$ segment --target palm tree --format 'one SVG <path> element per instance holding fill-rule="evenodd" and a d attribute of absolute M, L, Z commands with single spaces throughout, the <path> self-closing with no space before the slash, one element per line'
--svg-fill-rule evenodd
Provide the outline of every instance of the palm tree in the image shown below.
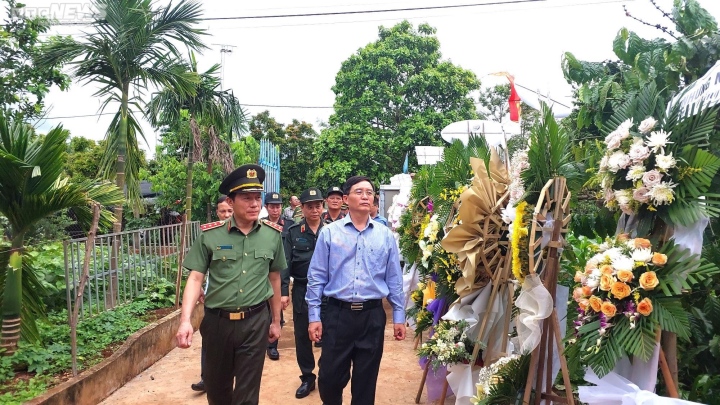
<path fill-rule="evenodd" d="M 191 138 L 188 143 L 188 156 L 186 190 L 186 221 L 191 220 L 192 200 L 192 171 L 195 162 L 205 158 L 208 165 L 208 172 L 212 173 L 212 162 L 220 162 L 227 174 L 233 169 L 233 162 L 228 143 L 216 133 L 227 133 L 231 138 L 233 133 L 241 133 L 245 128 L 246 115 L 237 99 L 230 90 L 221 90 L 221 82 L 218 76 L 220 65 L 216 64 L 203 73 L 199 74 L 195 55 L 191 52 L 189 70 L 198 75 L 199 79 L 192 94 L 178 92 L 174 87 L 168 86 L 154 94 L 147 108 L 146 114 L 153 126 L 176 125 L 180 121 L 182 112 L 186 111 L 190 117 Z M 200 127 L 200 123 L 207 125 L 207 138 L 204 146 Z"/>
<path fill-rule="evenodd" d="M 67 37 L 55 40 L 48 44 L 41 62 L 45 64 L 68 62 L 73 68 L 72 73 L 76 79 L 97 83 L 102 86 L 94 95 L 105 98 L 99 110 L 103 110 L 111 103 L 119 103 L 119 109 L 106 133 L 107 149 L 102 160 L 102 171 L 107 178 L 115 177 L 116 184 L 122 190 L 127 185 L 128 200 L 139 210 L 139 168 L 142 155 L 138 145 L 138 136 L 144 136 L 132 109 L 140 109 L 141 98 L 148 85 L 168 86 L 174 88 L 180 95 L 194 94 L 198 76 L 184 68 L 181 55 L 175 44 L 181 43 L 194 50 L 205 48 L 200 38 L 204 30 L 195 27 L 201 15 L 200 4 L 192 0 L 182 0 L 176 5 L 160 6 L 156 7 L 152 0 L 94 0 L 94 6 L 104 12 L 104 17 L 93 22 L 94 32 L 87 33 L 82 41 Z M 123 206 L 116 206 L 114 232 L 120 232 L 122 227 Z"/>
<path fill-rule="evenodd" d="M 31 127 L 19 120 L 10 122 L 0 113 L 0 213 L 9 220 L 11 247 L 8 258 L 0 259 L 0 263 L 8 263 L 4 270 L 4 283 L 1 306 L 2 314 L 2 337 L 0 347 L 5 349 L 4 355 L 14 354 L 20 334 L 26 337 L 36 336 L 33 320 L 42 314 L 43 308 L 34 289 L 23 288 L 23 280 L 36 285 L 36 280 L 28 263 L 24 263 L 24 239 L 26 234 L 38 221 L 60 211 L 72 209 L 81 225 L 89 225 L 92 219 L 91 205 L 110 206 L 123 203 L 123 192 L 110 182 L 75 182 L 63 175 L 63 170 L 67 156 L 66 144 L 69 134 L 59 126 L 53 129 L 43 137 L 35 137 Z M 113 214 L 104 207 L 101 213 L 101 224 L 109 227 L 113 221 Z"/>

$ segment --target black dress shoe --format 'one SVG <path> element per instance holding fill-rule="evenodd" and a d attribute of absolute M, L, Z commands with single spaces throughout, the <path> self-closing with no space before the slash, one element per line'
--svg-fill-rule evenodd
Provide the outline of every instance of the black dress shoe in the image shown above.
<path fill-rule="evenodd" d="M 298 399 L 306 397 L 310 394 L 311 391 L 315 390 L 316 384 L 315 386 L 315 381 L 304 381 L 301 385 L 297 390 L 295 395 Z"/>
<path fill-rule="evenodd" d="M 280 356 L 280 355 L 277 349 L 273 347 L 267 349 L 267 353 L 268 357 L 272 360 L 279 360 Z"/>
<path fill-rule="evenodd" d="M 204 392 L 206 391 L 206 387 L 204 382 L 202 379 L 197 383 L 195 383 L 191 384 L 191 388 L 193 391 Z"/>

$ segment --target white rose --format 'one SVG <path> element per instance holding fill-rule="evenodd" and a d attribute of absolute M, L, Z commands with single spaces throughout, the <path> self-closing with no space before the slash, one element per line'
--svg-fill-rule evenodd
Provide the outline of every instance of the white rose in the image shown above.
<path fill-rule="evenodd" d="M 656 155 L 656 165 L 660 170 L 665 171 L 675 167 L 676 163 L 675 159 L 671 153 L 667 155 Z"/>
<path fill-rule="evenodd" d="M 605 142 L 609 151 L 612 151 L 616 149 L 621 145 L 622 141 L 622 140 L 619 135 L 613 132 L 606 137 Z"/>
<path fill-rule="evenodd" d="M 648 117 L 640 123 L 638 129 L 641 133 L 645 134 L 653 130 L 657 122 L 654 118 L 650 117 Z"/>
<path fill-rule="evenodd" d="M 628 154 L 631 160 L 635 163 L 639 163 L 643 161 L 650 156 L 650 149 L 642 143 L 634 143 L 630 148 Z"/>
<path fill-rule="evenodd" d="M 649 201 L 649 197 L 647 195 L 649 191 L 650 190 L 646 187 L 642 187 L 635 189 L 633 192 L 633 199 L 641 203 L 645 203 Z"/>
<path fill-rule="evenodd" d="M 615 151 L 610 157 L 608 163 L 608 168 L 610 172 L 616 173 L 621 169 L 625 169 L 630 165 L 631 161 L 630 157 L 626 154 L 621 151 Z"/>
<path fill-rule="evenodd" d="M 662 179 L 663 175 L 659 171 L 655 170 L 651 170 L 647 172 L 642 176 L 642 180 L 645 186 L 649 188 L 653 187 L 655 185 L 660 183 Z"/>
<path fill-rule="evenodd" d="M 591 277 L 587 279 L 586 286 L 587 286 L 593 289 L 598 287 L 599 285 L 599 279 L 597 278 Z"/>
<path fill-rule="evenodd" d="M 609 188 L 606 188 L 604 191 L 604 197 L 607 204 L 615 199 L 615 195 L 613 190 Z"/>

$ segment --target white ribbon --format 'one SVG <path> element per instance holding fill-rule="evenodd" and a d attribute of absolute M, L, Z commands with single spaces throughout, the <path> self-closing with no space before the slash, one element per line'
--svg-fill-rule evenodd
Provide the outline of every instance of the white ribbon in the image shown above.
<path fill-rule="evenodd" d="M 479 380 L 479 372 L 473 372 L 473 367 L 469 364 L 464 364 L 461 363 L 453 365 L 447 367 L 449 372 L 447 379 L 449 385 L 456 397 L 456 405 L 470 404 L 470 399 L 477 394 L 477 389 L 476 385 Z"/>
<path fill-rule="evenodd" d="M 531 274 L 526 276 L 522 286 L 521 292 L 515 304 L 521 310 L 516 319 L 516 325 L 520 347 L 520 353 L 527 353 L 533 351 L 541 341 L 541 332 L 542 321 L 551 315 L 553 308 L 553 299 L 543 284 L 537 274 Z"/>
<path fill-rule="evenodd" d="M 586 371 L 585 380 L 597 386 L 583 386 L 579 387 L 579 397 L 581 401 L 590 405 L 691 405 L 699 403 L 677 399 L 662 397 L 646 390 L 642 390 L 630 381 L 613 372 L 611 372 L 602 378 L 600 378 L 591 370 Z"/>
<path fill-rule="evenodd" d="M 406 262 L 405 267 L 403 274 L 403 290 L 405 298 L 405 306 L 406 310 L 414 307 L 414 303 L 412 299 L 412 293 L 417 287 L 419 280 L 419 275 L 417 269 L 417 263 L 410 264 Z M 407 320 L 410 328 L 414 330 L 416 322 L 413 316 Z"/>

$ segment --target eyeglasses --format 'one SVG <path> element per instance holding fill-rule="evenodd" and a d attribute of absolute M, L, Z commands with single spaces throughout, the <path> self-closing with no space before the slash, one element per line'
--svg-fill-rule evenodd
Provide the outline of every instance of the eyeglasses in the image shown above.
<path fill-rule="evenodd" d="M 375 194 L 376 193 L 372 190 L 367 190 L 357 189 L 351 192 L 351 193 L 359 197 L 361 197 L 364 195 L 368 197 L 373 197 Z"/>

